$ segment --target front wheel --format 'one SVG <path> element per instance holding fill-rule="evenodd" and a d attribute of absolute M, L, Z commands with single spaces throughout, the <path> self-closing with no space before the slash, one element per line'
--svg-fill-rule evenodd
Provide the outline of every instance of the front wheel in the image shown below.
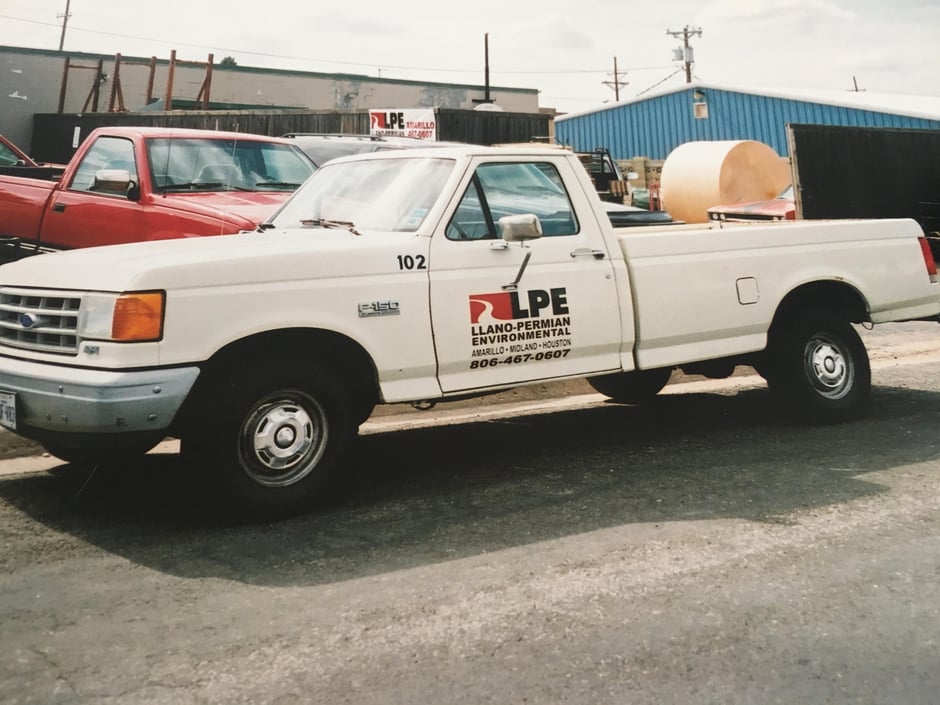
<path fill-rule="evenodd" d="M 783 323 L 772 335 L 769 353 L 770 371 L 766 378 L 771 389 L 793 416 L 810 423 L 831 424 L 857 419 L 865 414 L 870 399 L 871 377 L 869 358 L 862 340 L 850 323 L 830 313 L 806 313 L 800 318 Z"/>
<path fill-rule="evenodd" d="M 288 365 L 276 370 L 252 373 L 251 378 L 219 380 L 204 397 L 200 416 L 208 420 L 203 424 L 192 424 L 183 438 L 182 452 L 187 461 L 199 475 L 210 496 L 221 495 L 231 510 L 254 518 L 274 518 L 291 515 L 309 508 L 323 498 L 336 470 L 355 434 L 356 426 L 340 387 L 324 368 L 308 369 Z"/>
<path fill-rule="evenodd" d="M 666 385 L 670 379 L 672 370 L 668 368 L 647 370 L 638 370 L 629 372 L 609 374 L 588 378 L 589 384 L 598 392 L 618 402 L 630 404 L 641 404 L 649 401 L 659 393 Z"/>

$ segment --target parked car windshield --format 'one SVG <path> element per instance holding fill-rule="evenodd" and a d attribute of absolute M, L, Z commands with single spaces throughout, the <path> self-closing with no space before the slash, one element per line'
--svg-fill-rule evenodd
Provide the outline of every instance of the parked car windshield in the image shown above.
<path fill-rule="evenodd" d="M 317 169 L 299 149 L 291 145 L 253 140 L 192 138 L 156 138 L 146 140 L 154 189 L 170 192 L 234 190 L 255 191 L 294 191 Z"/>
<path fill-rule="evenodd" d="M 454 160 L 439 158 L 407 158 L 403 159 L 373 159 L 360 161 L 332 162 L 325 165 L 296 193 L 271 220 L 275 228 L 292 228 L 326 226 L 332 223 L 348 224 L 358 230 L 412 232 L 416 231 L 437 199 L 455 164 Z"/>

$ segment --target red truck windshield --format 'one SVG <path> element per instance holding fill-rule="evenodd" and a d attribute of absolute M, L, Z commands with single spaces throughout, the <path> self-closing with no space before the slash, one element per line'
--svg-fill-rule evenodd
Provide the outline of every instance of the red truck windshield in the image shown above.
<path fill-rule="evenodd" d="M 150 138 L 146 142 L 154 189 L 162 191 L 202 191 L 225 190 L 269 191 L 293 191 L 314 172 L 315 167 L 298 149 L 290 145 L 250 140 L 183 138 Z"/>

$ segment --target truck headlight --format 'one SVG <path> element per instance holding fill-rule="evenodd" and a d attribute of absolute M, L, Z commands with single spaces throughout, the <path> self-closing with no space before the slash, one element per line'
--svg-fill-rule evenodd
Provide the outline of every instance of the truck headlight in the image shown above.
<path fill-rule="evenodd" d="M 126 342 L 138 342 L 155 341 L 161 339 L 165 304 L 165 293 L 161 291 L 148 291 L 144 292 L 127 292 L 118 294 L 106 293 L 90 293 L 85 296 L 78 328 L 78 333 L 82 338 Z"/>

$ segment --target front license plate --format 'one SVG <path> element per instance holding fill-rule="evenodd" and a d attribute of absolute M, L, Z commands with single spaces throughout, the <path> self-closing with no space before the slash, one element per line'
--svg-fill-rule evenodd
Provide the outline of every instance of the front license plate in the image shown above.
<path fill-rule="evenodd" d="M 0 426 L 13 430 L 17 428 L 16 407 L 16 393 L 0 390 Z"/>

